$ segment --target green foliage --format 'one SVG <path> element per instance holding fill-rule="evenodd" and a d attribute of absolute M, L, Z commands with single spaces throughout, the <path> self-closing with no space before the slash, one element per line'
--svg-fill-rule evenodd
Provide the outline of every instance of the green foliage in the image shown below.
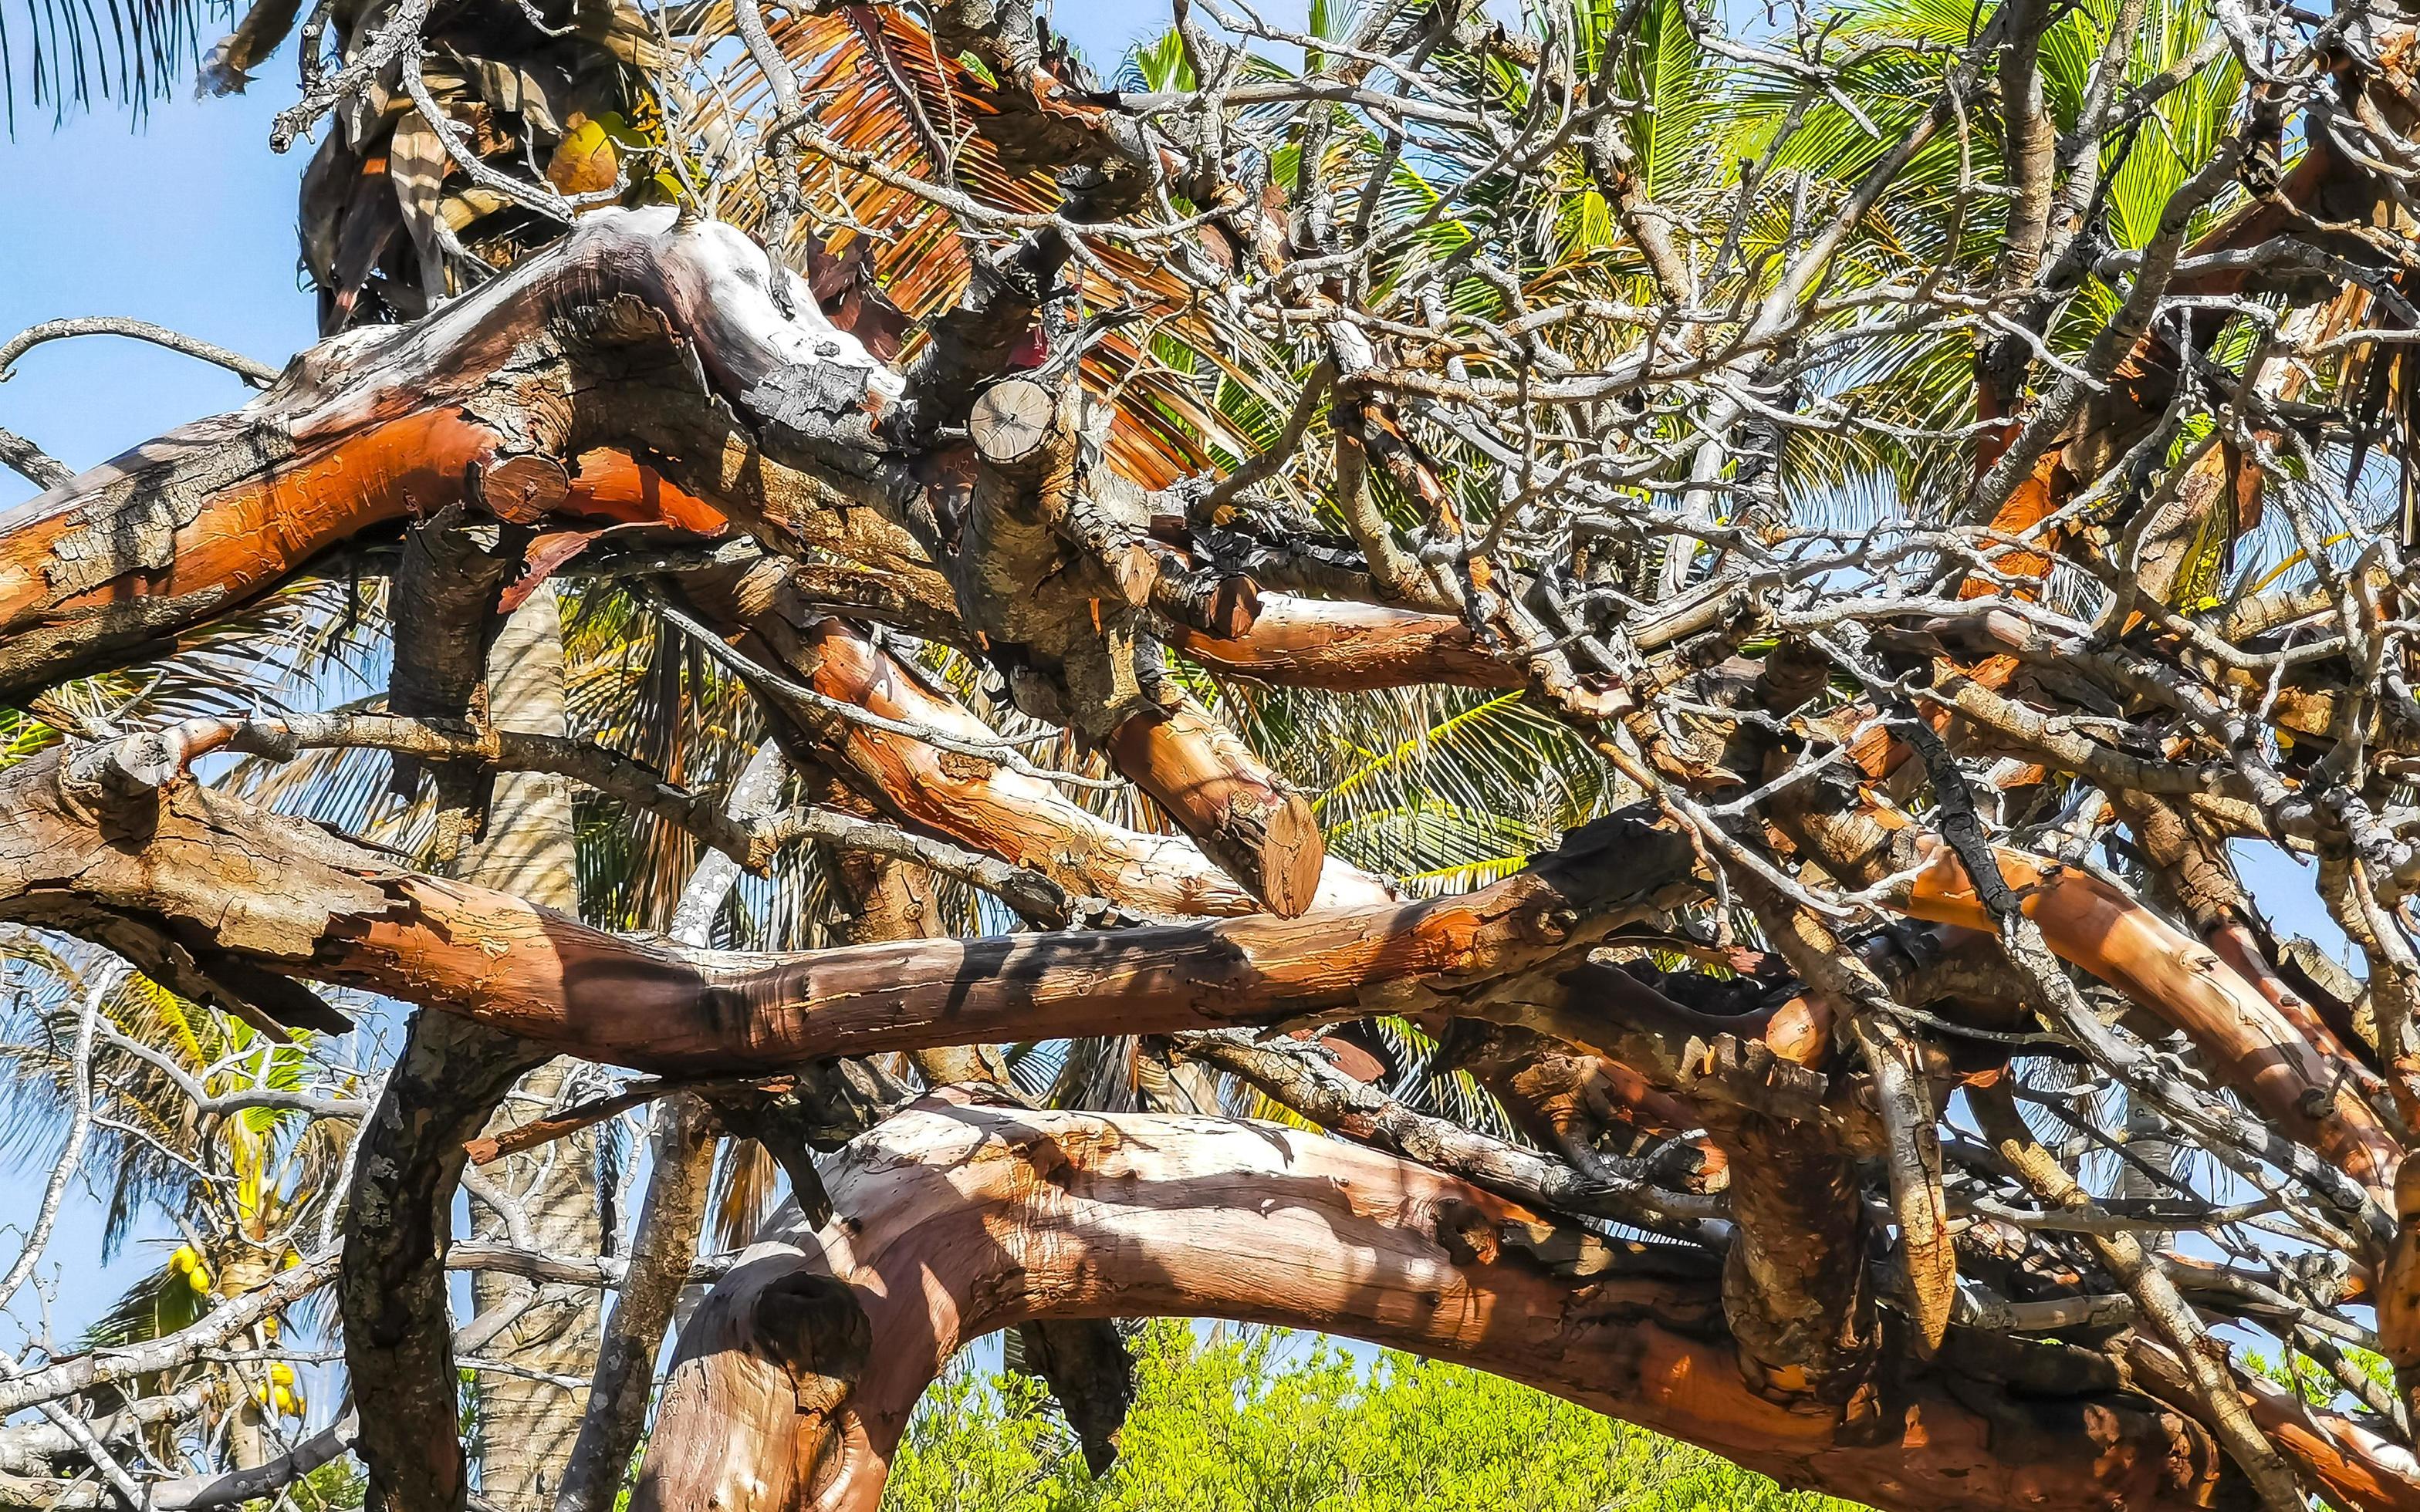
<path fill-rule="evenodd" d="M 2357 1410 L 2359 1406 L 2328 1370 L 2303 1354 L 2288 1352 L 2282 1360 L 2257 1350 L 2247 1350 L 2242 1361 L 2252 1371 L 2299 1394 L 2309 1406 L 2334 1411 Z M 2348 1344 L 2340 1352 L 2357 1370 L 2392 1393 L 2395 1388 L 2394 1368 L 2383 1356 Z"/>
<path fill-rule="evenodd" d="M 1781 1488 L 1710 1455 L 1481 1372 L 1387 1351 L 1369 1366 L 1309 1335 L 1255 1328 L 1202 1335 L 1185 1320 L 1156 1319 L 1136 1337 L 1137 1396 L 1114 1469 L 1094 1481 L 1039 1382 L 1016 1375 L 979 1376 L 960 1365 L 931 1388 L 897 1453 L 884 1506 L 891 1512 L 1854 1512 L 1854 1504 Z"/>
<path fill-rule="evenodd" d="M 337 1512 L 365 1506 L 367 1477 L 351 1457 L 342 1457 L 308 1473 L 294 1487 L 290 1496 L 294 1504 L 307 1512 Z"/>

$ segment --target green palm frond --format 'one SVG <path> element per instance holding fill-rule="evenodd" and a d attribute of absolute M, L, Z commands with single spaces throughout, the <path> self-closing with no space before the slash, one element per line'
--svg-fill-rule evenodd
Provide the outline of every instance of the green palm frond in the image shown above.
<path fill-rule="evenodd" d="M 1277 756 L 1285 776 L 1310 794 L 1333 854 L 1425 893 L 1464 890 L 1518 868 L 1529 853 L 1550 844 L 1565 830 L 1601 812 L 1609 795 L 1601 764 L 1584 754 L 1567 730 L 1528 709 L 1517 695 L 1493 696 L 1453 689 L 1412 688 L 1350 697 L 1254 688 L 1205 679 L 1180 667 L 1179 675 L 1255 748 Z"/>
<path fill-rule="evenodd" d="M 55 123 L 73 111 L 111 101 L 139 116 L 152 102 L 181 87 L 199 65 L 206 35 L 233 17 L 232 0 L 114 0 L 100 8 L 85 0 L 12 0 L 0 7 L 0 112 L 11 135 L 18 128 L 22 94 L 27 120 L 47 108 Z"/>
<path fill-rule="evenodd" d="M 82 1342 L 85 1349 L 120 1349 L 176 1333 L 197 1321 L 208 1311 L 208 1299 L 189 1283 L 187 1274 L 171 1267 L 164 1260 L 157 1270 L 138 1276 L 111 1306 L 86 1330 Z"/>
<path fill-rule="evenodd" d="M 2242 72 L 2231 50 L 2223 50 L 2218 57 L 2156 103 L 2148 120 L 2108 149 L 2108 157 L 2118 160 L 2109 180 L 2109 223 L 2113 239 L 2127 247 L 2139 247 L 2150 240 L 2168 198 L 2211 155 L 2237 112 L 2244 89 Z M 2207 10 L 2170 0 L 2148 10 L 2129 76 L 2145 79 L 2188 58 L 2218 25 Z M 2224 216 L 2241 202 L 2240 191 L 2229 188 L 2196 215 L 2196 230 Z"/>
<path fill-rule="evenodd" d="M 96 946 L 32 931 L 13 930 L 0 935 L 0 956 L 14 989 L 0 1028 L 0 1153 L 20 1165 L 50 1159 L 74 1106 L 73 1048 L 85 1001 L 93 1001 L 111 1033 L 95 1045 L 91 1072 L 97 1123 L 85 1161 L 85 1179 L 104 1196 L 103 1254 L 113 1253 L 147 1210 L 170 1212 L 256 1243 L 269 1243 L 317 1214 L 342 1163 L 349 1134 L 340 1122 L 254 1106 L 225 1116 L 203 1116 L 163 1060 L 213 1094 L 257 1087 L 294 1092 L 311 1086 L 339 1095 L 359 1095 L 352 1073 L 319 1062 L 315 1041 L 278 1043 L 240 1022 L 170 993 Z"/>

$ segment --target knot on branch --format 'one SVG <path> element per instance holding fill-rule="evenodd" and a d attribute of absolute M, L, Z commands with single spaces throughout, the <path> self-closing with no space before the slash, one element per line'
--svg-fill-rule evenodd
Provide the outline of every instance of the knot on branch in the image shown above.
<path fill-rule="evenodd" d="M 1818 1119 L 1830 1083 L 1823 1074 L 1777 1057 L 1761 1039 L 1744 1040 L 1726 1032 L 1710 1042 L 1694 1035 L 1685 1045 L 1681 1071 L 1681 1092 L 1694 1099 L 1726 1103 L 1786 1122 L 1807 1122 Z"/>
<path fill-rule="evenodd" d="M 792 1379 L 798 1413 L 811 1425 L 826 1422 L 845 1399 L 863 1372 L 870 1352 L 871 1325 L 853 1290 L 842 1281 L 818 1273 L 799 1270 L 771 1281 L 756 1298 L 753 1319 L 754 1343 L 764 1356 L 780 1365 Z"/>
<path fill-rule="evenodd" d="M 69 737 L 57 777 L 58 792 L 73 810 L 85 816 L 122 811 L 130 800 L 147 800 L 178 783 L 194 758 L 224 743 L 231 725 L 207 718 L 101 739 Z"/>

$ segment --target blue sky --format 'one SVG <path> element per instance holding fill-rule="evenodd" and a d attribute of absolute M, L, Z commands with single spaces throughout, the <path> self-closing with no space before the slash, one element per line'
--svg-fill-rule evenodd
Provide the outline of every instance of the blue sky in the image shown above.
<path fill-rule="evenodd" d="M 119 315 L 147 318 L 276 363 L 315 338 L 315 301 L 298 287 L 292 198 L 307 147 L 279 159 L 265 147 L 269 119 L 293 95 L 290 83 L 265 78 L 251 96 L 202 101 L 180 98 L 156 103 L 141 126 L 117 112 L 75 117 L 54 132 L 46 119 L 21 120 L 15 140 L 0 139 L 0 182 L 8 185 L 16 232 L 0 242 L 0 332 L 67 315 Z M 85 468 L 178 423 L 242 403 L 248 392 L 231 374 L 143 344 L 97 336 L 47 344 L 24 357 L 0 390 L 0 424 L 30 438 L 72 467 Z M 13 500 L 31 490 L 12 476 L 0 486 L 0 500 Z"/>
<path fill-rule="evenodd" d="M 119 112 L 74 117 L 54 132 L 46 117 L 21 114 L 15 138 L 0 137 L 0 177 L 16 212 L 10 236 L 0 239 L 0 339 L 41 319 L 100 314 L 144 317 L 274 363 L 314 339 L 314 301 L 296 285 L 291 187 L 302 162 L 268 153 L 268 120 L 291 88 L 202 103 L 182 98 L 158 102 L 139 129 Z M 228 373 L 145 345 L 110 338 L 84 338 L 39 347 L 0 387 L 0 425 L 28 437 L 74 468 L 88 467 L 163 429 L 242 403 L 249 391 Z M 147 1245 L 131 1245 L 112 1267 L 99 1266 L 100 1203 L 72 1190 L 40 1278 L 55 1283 L 50 1322 L 57 1337 L 71 1337 L 159 1257 Z M 0 1174 L 0 1215 L 29 1214 L 49 1164 Z M 12 473 L 0 473 L 0 506 L 35 491 Z M 0 1229 L 0 1266 L 13 1260 L 21 1235 Z M 22 1294 L 13 1308 L 20 1318 L 36 1317 L 37 1299 Z M 0 1343 L 15 1349 L 19 1332 L 0 1326 Z"/>

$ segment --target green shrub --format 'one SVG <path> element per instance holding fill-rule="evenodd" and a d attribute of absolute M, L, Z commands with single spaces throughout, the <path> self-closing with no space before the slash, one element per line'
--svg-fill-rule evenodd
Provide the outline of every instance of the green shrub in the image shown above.
<path fill-rule="evenodd" d="M 958 1365 L 927 1394 L 898 1452 L 885 1503 L 886 1512 L 1855 1512 L 1853 1504 L 1783 1489 L 1710 1455 L 1481 1372 L 1384 1350 L 1367 1365 L 1317 1337 L 1264 1329 L 1202 1333 L 1181 1319 L 1149 1322 L 1134 1339 L 1138 1395 L 1111 1473 L 1095 1482 L 1041 1384 L 1018 1374 L 984 1375 Z"/>

